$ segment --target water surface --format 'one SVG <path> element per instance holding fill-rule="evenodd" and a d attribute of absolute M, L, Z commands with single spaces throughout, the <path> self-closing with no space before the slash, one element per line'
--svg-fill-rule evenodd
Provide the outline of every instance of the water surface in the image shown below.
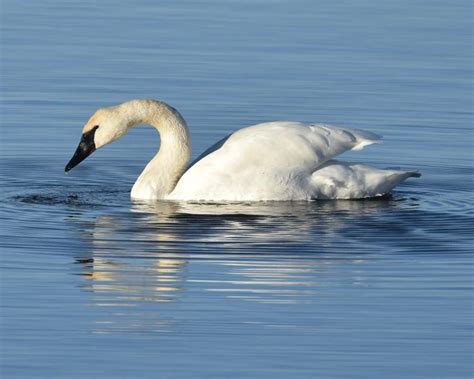
<path fill-rule="evenodd" d="M 473 376 L 472 226 L 473 222 L 472 41 L 469 1 L 294 2 L 264 1 L 224 2 L 88 1 L 75 4 L 50 0 L 39 2 L 6 0 L 2 5 L 1 248 L 1 373 L 3 377 L 204 378 L 401 378 L 465 378 Z M 83 123 L 97 107 L 145 97 L 161 99 L 178 108 L 190 125 L 195 156 L 235 129 L 263 121 L 290 120 L 328 123 L 366 129 L 385 136 L 385 144 L 344 156 L 349 160 L 422 172 L 422 178 L 408 180 L 389 197 L 379 200 L 240 204 L 135 203 L 129 200 L 129 189 L 160 141 L 152 128 L 137 128 L 122 140 L 96 153 L 66 176 L 63 169 L 77 145 Z"/>

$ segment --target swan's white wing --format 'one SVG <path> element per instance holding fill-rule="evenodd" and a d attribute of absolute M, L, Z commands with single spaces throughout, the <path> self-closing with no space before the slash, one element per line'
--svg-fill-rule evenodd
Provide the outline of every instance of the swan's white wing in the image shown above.
<path fill-rule="evenodd" d="M 380 141 L 380 137 L 372 133 L 360 130 L 343 128 L 320 124 L 306 124 L 294 122 L 274 122 L 256 125 L 242 129 L 229 136 L 222 144 L 216 144 L 216 149 L 204 156 L 196 162 L 184 173 L 173 192 L 169 195 L 169 199 L 198 200 L 263 200 L 308 198 L 308 189 L 303 184 L 317 168 L 330 159 L 348 150 L 358 150 L 366 146 Z"/>
<path fill-rule="evenodd" d="M 198 162 L 208 155 L 221 148 L 226 141 L 233 135 L 231 134 L 228 135 L 211 146 L 207 149 L 201 154 L 188 166 L 187 170 L 188 170 Z"/>
<path fill-rule="evenodd" d="M 317 199 L 354 199 L 369 198 L 386 195 L 396 186 L 409 177 L 417 177 L 422 176 L 417 172 L 408 172 L 396 170 L 377 169 L 369 166 L 356 163 L 343 162 L 334 160 L 330 160 L 318 168 L 311 176 L 309 187 L 313 189 L 312 198 Z"/>

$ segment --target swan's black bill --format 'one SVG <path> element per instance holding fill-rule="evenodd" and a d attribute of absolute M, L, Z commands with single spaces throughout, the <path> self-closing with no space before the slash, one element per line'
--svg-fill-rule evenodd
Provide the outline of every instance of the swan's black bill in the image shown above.
<path fill-rule="evenodd" d="M 99 126 L 95 126 L 94 128 L 87 132 L 82 135 L 81 140 L 72 158 L 65 167 L 65 172 L 69 171 L 76 166 L 94 152 L 96 148 L 94 141 L 94 135 L 96 130 Z"/>

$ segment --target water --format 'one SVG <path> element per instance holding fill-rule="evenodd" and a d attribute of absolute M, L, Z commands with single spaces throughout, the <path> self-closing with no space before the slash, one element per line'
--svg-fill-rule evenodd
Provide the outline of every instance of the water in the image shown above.
<path fill-rule="evenodd" d="M 1 257 L 1 377 L 215 378 L 465 378 L 473 376 L 472 225 L 473 221 L 472 43 L 471 6 L 469 1 L 290 2 L 268 1 L 221 2 L 87 1 L 78 2 L 5 0 L 2 4 Z M 195 156 L 231 131 L 250 124 L 272 120 L 324 122 L 370 130 L 385 136 L 385 143 L 345 157 L 378 166 L 422 171 L 423 176 L 399 187 L 391 198 L 369 201 L 200 205 L 175 203 L 133 204 L 127 195 L 137 175 L 160 144 L 152 128 L 137 128 L 121 141 L 98 152 L 66 176 L 63 171 L 79 140 L 81 127 L 96 108 L 140 97 L 159 98 L 178 108 L 190 124 Z"/>

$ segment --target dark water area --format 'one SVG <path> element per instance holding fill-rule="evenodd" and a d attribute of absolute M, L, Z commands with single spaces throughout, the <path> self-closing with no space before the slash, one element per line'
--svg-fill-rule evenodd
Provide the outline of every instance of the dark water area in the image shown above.
<path fill-rule="evenodd" d="M 466 378 L 473 377 L 473 254 L 472 5 L 467 1 L 294 2 L 264 1 L 222 2 L 91 1 L 73 2 L 5 0 L 1 9 L 2 97 L 0 147 L 1 377 L 206 378 Z M 364 129 L 383 135 L 385 143 L 345 155 L 343 159 L 422 172 L 422 178 L 408 180 L 388 197 L 374 200 L 208 204 L 169 202 L 143 203 L 130 201 L 129 192 L 138 174 L 160 145 L 153 128 L 137 128 L 120 141 L 97 152 L 66 176 L 63 169 L 78 144 L 82 126 L 95 109 L 134 98 L 155 98 L 168 102 L 183 114 L 191 130 L 194 157 L 235 129 L 264 121 L 289 120 L 326 123 Z"/>

